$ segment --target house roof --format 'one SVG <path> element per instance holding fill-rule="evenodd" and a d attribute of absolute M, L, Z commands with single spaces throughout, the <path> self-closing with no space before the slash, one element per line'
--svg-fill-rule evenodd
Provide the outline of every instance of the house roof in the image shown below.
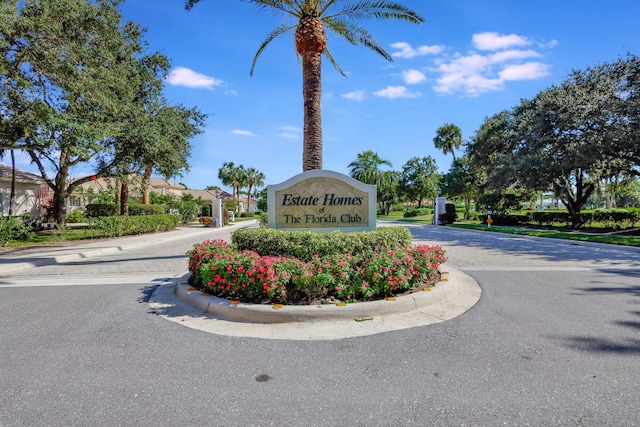
<path fill-rule="evenodd" d="M 16 178 L 16 182 L 27 183 L 40 184 L 44 184 L 45 182 L 41 176 L 24 171 L 16 168 L 15 170 Z M 11 166 L 0 164 L 0 181 L 11 181 L 12 177 L 12 170 Z"/>
<path fill-rule="evenodd" d="M 227 192 L 222 190 L 182 190 L 181 192 L 183 195 L 188 194 L 192 195 L 195 198 L 201 197 L 203 201 L 204 200 L 222 199 L 223 200 L 231 199 L 233 196 Z"/>
<path fill-rule="evenodd" d="M 172 189 L 177 190 L 187 190 L 186 186 L 180 183 L 176 183 L 175 181 L 170 181 L 163 178 L 155 178 L 151 177 L 150 180 L 150 186 L 157 189 L 162 188 Z"/>

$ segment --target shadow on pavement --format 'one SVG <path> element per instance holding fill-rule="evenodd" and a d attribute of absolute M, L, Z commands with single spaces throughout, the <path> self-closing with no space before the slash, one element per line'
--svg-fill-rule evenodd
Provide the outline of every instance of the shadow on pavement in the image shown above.
<path fill-rule="evenodd" d="M 485 250 L 504 251 L 516 256 L 537 256 L 544 260 L 554 262 L 589 261 L 606 264 L 603 269 L 610 269 L 617 264 L 622 265 L 637 262 L 640 266 L 640 248 L 620 247 L 613 245 L 594 245 L 558 239 L 542 239 L 523 236 L 438 226 L 397 223 L 409 228 L 415 240 L 433 241 L 443 246 L 455 246 L 479 248 Z M 626 273 L 640 277 L 640 269 Z M 553 248 L 548 247 L 553 244 Z"/>

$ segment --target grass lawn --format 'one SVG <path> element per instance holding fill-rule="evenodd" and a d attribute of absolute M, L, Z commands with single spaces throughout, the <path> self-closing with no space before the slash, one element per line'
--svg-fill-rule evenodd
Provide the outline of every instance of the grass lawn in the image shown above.
<path fill-rule="evenodd" d="M 584 231 L 541 230 L 516 227 L 496 226 L 488 227 L 484 224 L 464 222 L 457 222 L 449 227 L 464 228 L 492 232 L 553 238 L 620 245 L 640 247 L 640 236 L 632 236 L 617 234 L 600 233 Z M 402 212 L 392 212 L 387 216 L 379 215 L 377 218 L 381 220 L 386 220 L 426 224 L 432 224 L 432 215 L 428 215 L 408 218 L 404 218 Z"/>
<path fill-rule="evenodd" d="M 433 214 L 426 215 L 407 218 L 403 218 L 403 212 L 390 212 L 390 215 L 378 215 L 376 219 L 385 220 L 398 221 L 414 223 L 418 223 L 431 224 L 433 216 Z"/>
<path fill-rule="evenodd" d="M 472 229 L 484 231 L 505 233 L 510 234 L 523 235 L 581 241 L 640 247 L 640 236 L 628 236 L 617 234 L 597 233 L 582 231 L 537 230 L 514 227 L 496 226 L 488 227 L 484 224 L 470 223 L 463 223 L 461 222 L 450 225 L 451 227 Z"/>

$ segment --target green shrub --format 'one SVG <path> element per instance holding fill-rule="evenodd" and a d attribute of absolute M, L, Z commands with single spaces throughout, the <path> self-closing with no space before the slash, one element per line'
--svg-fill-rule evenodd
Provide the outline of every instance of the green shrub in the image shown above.
<path fill-rule="evenodd" d="M 421 208 L 414 208 L 406 210 L 403 215 L 406 218 L 420 216 L 428 215 L 432 213 L 432 212 L 431 208 L 425 207 Z"/>
<path fill-rule="evenodd" d="M 86 216 L 89 218 L 106 217 L 119 215 L 120 211 L 120 205 L 113 203 L 93 203 L 86 206 Z"/>
<path fill-rule="evenodd" d="M 211 211 L 211 205 L 206 204 L 201 207 L 201 209 L 200 216 L 205 217 L 210 217 L 212 216 Z"/>
<path fill-rule="evenodd" d="M 288 231 L 263 228 L 246 228 L 235 231 L 232 236 L 232 242 L 238 250 L 252 250 L 263 256 L 278 256 L 293 257 L 305 261 L 310 261 L 315 254 L 323 257 L 329 255 L 352 253 L 353 255 L 375 251 L 381 251 L 401 246 L 407 246 L 411 244 L 412 238 L 410 231 L 404 227 L 384 227 L 372 231 L 368 231 L 344 233 L 339 231 L 328 233 L 318 233 L 310 231 Z"/>
<path fill-rule="evenodd" d="M 167 214 L 163 215 L 127 216 L 115 216 L 91 218 L 89 220 L 91 227 L 99 232 L 102 237 L 117 237 L 126 235 L 139 234 L 160 231 L 166 231 L 171 230 L 177 227 L 179 220 L 179 216 Z"/>
<path fill-rule="evenodd" d="M 0 217 L 0 246 L 6 246 L 10 241 L 17 240 L 27 240 L 31 238 L 35 235 L 32 224 L 32 218 L 27 215 L 23 216 L 18 216 Z"/>
<path fill-rule="evenodd" d="M 602 227 L 612 229 L 625 229 L 634 227 L 636 223 L 640 222 L 640 213 L 631 212 L 625 209 L 614 209 L 608 210 L 600 209 L 593 212 L 581 214 L 582 221 L 585 226 L 596 227 Z"/>
<path fill-rule="evenodd" d="M 571 218 L 568 212 L 552 211 L 549 212 L 545 211 L 536 211 L 529 213 L 530 221 L 540 226 L 549 226 L 555 224 L 561 224 L 567 226 L 571 226 Z"/>
<path fill-rule="evenodd" d="M 453 223 L 457 220 L 457 216 L 455 204 L 451 203 L 446 203 L 445 206 L 445 213 L 439 215 L 439 221 L 443 224 L 449 224 Z"/>
<path fill-rule="evenodd" d="M 175 201 L 171 203 L 169 207 L 178 210 L 180 218 L 181 224 L 187 224 L 196 221 L 198 216 L 199 206 L 197 202 L 193 200 L 183 200 L 181 201 Z"/>
<path fill-rule="evenodd" d="M 241 212 L 240 215 L 240 217 L 244 217 L 251 218 L 255 217 L 255 213 L 253 212 Z"/>
<path fill-rule="evenodd" d="M 86 222 L 87 218 L 83 211 L 83 209 L 75 209 L 67 215 L 65 219 L 67 223 L 79 223 Z"/>
<path fill-rule="evenodd" d="M 265 212 L 259 212 L 258 215 L 259 226 L 262 228 L 268 228 L 268 214 Z"/>
<path fill-rule="evenodd" d="M 515 226 L 521 224 L 527 224 L 529 219 L 529 215 L 515 215 L 504 214 L 500 215 L 491 215 L 492 221 L 493 219 L 492 225 L 509 226 Z M 486 215 L 478 215 L 478 219 L 486 225 L 488 216 Z"/>
<path fill-rule="evenodd" d="M 129 215 L 133 216 L 148 215 L 160 215 L 167 214 L 168 209 L 168 205 L 154 204 L 129 204 Z"/>

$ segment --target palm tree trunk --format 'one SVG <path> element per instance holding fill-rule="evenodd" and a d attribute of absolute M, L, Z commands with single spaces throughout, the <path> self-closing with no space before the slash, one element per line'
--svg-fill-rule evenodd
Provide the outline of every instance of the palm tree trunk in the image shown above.
<path fill-rule="evenodd" d="M 247 200 L 247 212 L 251 212 L 250 207 L 251 209 L 251 205 L 250 201 L 252 185 L 250 184 L 248 185 Z"/>
<path fill-rule="evenodd" d="M 129 214 L 129 206 L 128 202 L 129 196 L 129 189 L 128 182 L 124 180 L 121 182 L 120 205 L 121 209 L 120 210 L 120 214 L 123 216 L 128 216 Z"/>
<path fill-rule="evenodd" d="M 11 159 L 12 165 L 12 173 L 11 186 L 9 202 L 9 209 L 8 214 L 9 216 L 13 216 L 13 208 L 15 197 L 16 188 L 15 187 L 16 183 L 15 162 L 15 154 L 13 149 L 11 149 L 10 152 Z"/>
<path fill-rule="evenodd" d="M 148 164 L 144 172 L 141 187 L 143 194 L 142 204 L 150 204 L 150 179 L 152 171 L 152 166 Z"/>
<path fill-rule="evenodd" d="M 322 130 L 321 107 L 321 53 L 315 52 L 306 52 L 302 53 L 303 75 L 304 122 L 303 161 L 303 171 L 322 169 Z"/>

